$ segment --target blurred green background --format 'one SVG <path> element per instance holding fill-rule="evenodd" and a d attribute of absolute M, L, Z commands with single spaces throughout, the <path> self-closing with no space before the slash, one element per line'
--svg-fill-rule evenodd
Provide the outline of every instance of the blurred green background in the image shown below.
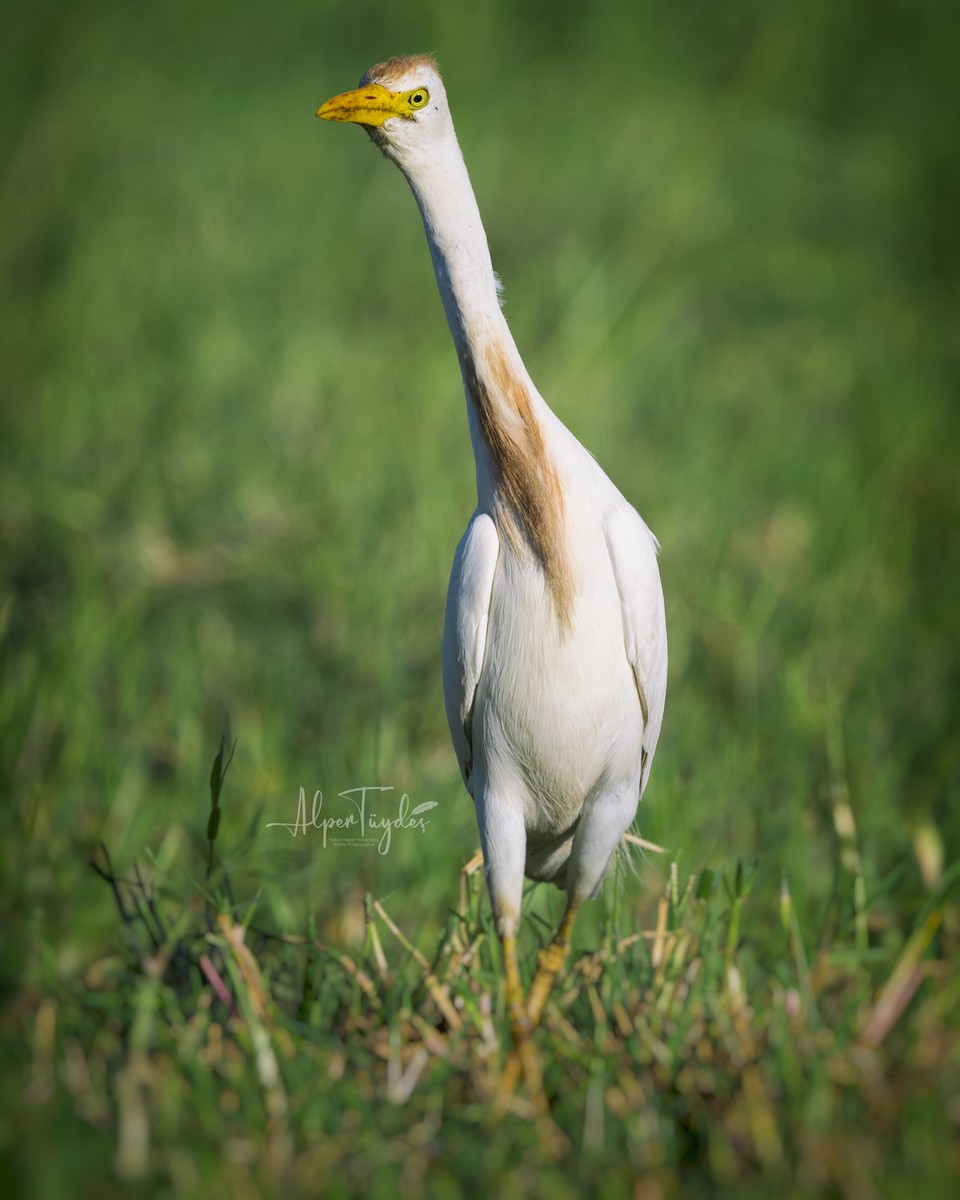
<path fill-rule="evenodd" d="M 325 937 L 352 942 L 368 888 L 425 944 L 444 918 L 476 834 L 445 728 L 438 666 L 448 564 L 476 497 L 463 398 L 418 216 L 403 181 L 356 130 L 316 123 L 315 107 L 393 53 L 437 53 L 506 296 L 506 314 L 538 388 L 659 534 L 672 651 L 666 723 L 639 827 L 687 871 L 754 855 L 774 888 L 786 870 L 801 912 L 821 912 L 837 871 L 832 806 L 850 799 L 869 889 L 907 858 L 921 828 L 957 855 L 958 745 L 958 238 L 957 6 L 840 0 L 797 5 L 684 3 L 285 3 L 5 3 L 0 96 L 0 312 L 3 862 L 6 894 L 2 962 L 27 997 L 76 970 L 116 933 L 112 898 L 87 865 L 101 839 L 124 869 L 150 846 L 163 873 L 187 884 L 202 873 L 209 765 L 223 732 L 238 741 L 223 800 L 221 843 L 284 925 L 312 910 Z M 364 784 L 391 786 L 437 805 L 425 834 L 397 837 L 388 856 L 263 828 L 293 818 L 299 787 L 334 794 Z M 908 908 L 920 878 L 910 864 L 890 905 Z"/>

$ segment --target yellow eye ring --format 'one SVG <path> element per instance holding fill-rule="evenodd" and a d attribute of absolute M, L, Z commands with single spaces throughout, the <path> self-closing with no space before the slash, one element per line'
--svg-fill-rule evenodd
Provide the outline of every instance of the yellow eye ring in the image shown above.
<path fill-rule="evenodd" d="M 408 94 L 408 102 L 411 108 L 416 109 L 421 109 L 429 102 L 429 94 L 426 88 L 418 88 Z"/>

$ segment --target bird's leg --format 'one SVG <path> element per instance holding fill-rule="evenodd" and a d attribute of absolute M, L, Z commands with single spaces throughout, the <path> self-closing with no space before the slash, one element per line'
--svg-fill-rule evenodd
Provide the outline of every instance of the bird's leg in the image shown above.
<path fill-rule="evenodd" d="M 507 1010 L 512 1030 L 521 1031 L 528 1026 L 523 989 L 520 977 L 516 941 L 515 936 L 506 936 L 502 941 L 504 964 Z"/>
<path fill-rule="evenodd" d="M 527 1015 L 530 1028 L 535 1029 L 539 1024 L 546 1004 L 556 979 L 567 958 L 573 926 L 579 906 L 572 901 L 569 903 L 558 931 L 550 944 L 542 950 L 538 956 L 538 968 L 529 992 L 527 1002 Z"/>
<path fill-rule="evenodd" d="M 545 1113 L 547 1109 L 539 1060 L 532 1038 L 520 973 L 516 941 L 520 922 L 526 841 L 522 804 L 515 797 L 478 785 L 475 794 L 478 824 L 495 925 L 502 949 L 507 1010 L 511 1031 L 513 1048 L 505 1065 L 498 1090 L 498 1109 L 514 1108 L 514 1092 L 522 1074 L 530 1102 L 537 1113 Z"/>
<path fill-rule="evenodd" d="M 505 1104 L 513 1094 L 520 1075 L 522 1075 L 532 1102 L 538 1111 L 545 1111 L 547 1106 L 542 1083 L 542 1075 L 538 1056 L 531 1037 L 532 1028 L 528 1015 L 520 975 L 515 936 L 509 935 L 502 938 L 508 1020 L 510 1021 L 513 1046 L 511 1054 L 505 1066 L 500 1085 L 500 1103 Z"/>
<path fill-rule="evenodd" d="M 500 1104 L 505 1105 L 511 1097 L 522 1074 L 531 1098 L 541 1117 L 548 1113 L 539 1060 L 532 1038 L 533 1031 L 538 1025 L 557 975 L 564 965 L 569 949 L 569 941 L 578 908 L 577 903 L 569 902 L 559 929 L 553 940 L 538 956 L 538 969 L 525 1004 L 519 976 L 515 941 L 512 937 L 503 939 L 507 999 L 513 1037 L 513 1050 L 505 1066 L 500 1085 Z"/>

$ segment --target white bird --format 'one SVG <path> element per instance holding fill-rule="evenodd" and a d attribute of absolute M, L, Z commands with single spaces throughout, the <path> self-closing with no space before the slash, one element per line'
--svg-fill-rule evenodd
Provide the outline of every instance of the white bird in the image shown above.
<path fill-rule="evenodd" d="M 661 731 L 667 676 L 667 640 L 657 541 L 642 519 L 543 400 L 527 373 L 500 307 L 498 281 L 437 66 L 429 55 L 393 58 L 366 71 L 357 89 L 335 96 L 317 111 L 324 119 L 358 123 L 403 172 L 420 207 L 441 298 L 461 366 L 476 468 L 478 504 L 455 554 L 447 600 L 441 665 L 447 718 L 464 782 L 475 803 L 488 887 L 504 957 L 508 1007 L 516 1044 L 521 1048 L 540 1019 L 554 979 L 564 963 L 576 911 L 598 888 L 622 836 L 635 817 Z M 524 1000 L 516 949 L 524 874 L 535 880 L 552 881 L 567 891 L 566 915 L 552 944 L 542 951 L 529 996 Z"/>

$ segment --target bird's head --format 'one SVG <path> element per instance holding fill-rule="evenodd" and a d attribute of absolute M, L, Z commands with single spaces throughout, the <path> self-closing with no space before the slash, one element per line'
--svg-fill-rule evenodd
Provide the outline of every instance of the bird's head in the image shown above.
<path fill-rule="evenodd" d="M 403 167 L 430 153 L 454 133 L 445 91 L 435 60 L 427 54 L 394 58 L 370 68 L 364 75 L 356 89 L 334 96 L 319 108 L 316 115 L 323 119 L 361 124 L 383 153 Z"/>

